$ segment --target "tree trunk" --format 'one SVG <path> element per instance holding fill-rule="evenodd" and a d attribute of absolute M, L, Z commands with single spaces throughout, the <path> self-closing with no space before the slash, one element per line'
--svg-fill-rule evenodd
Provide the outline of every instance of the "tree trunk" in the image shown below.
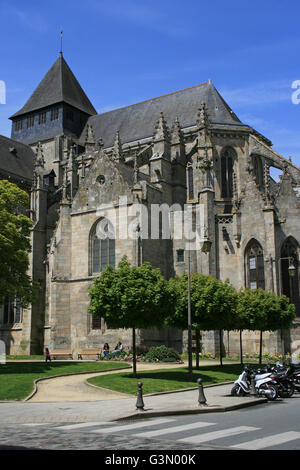
<path fill-rule="evenodd" d="M 220 356 L 220 363 L 221 367 L 223 365 L 222 356 L 223 356 L 222 351 L 222 330 L 219 330 L 219 340 Z"/>
<path fill-rule="evenodd" d="M 136 335 L 135 328 L 133 328 L 132 331 L 132 342 L 133 360 L 133 377 L 136 377 Z"/>

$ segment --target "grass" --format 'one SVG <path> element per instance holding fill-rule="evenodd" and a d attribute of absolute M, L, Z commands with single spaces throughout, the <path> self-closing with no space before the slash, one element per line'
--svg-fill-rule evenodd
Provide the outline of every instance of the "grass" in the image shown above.
<path fill-rule="evenodd" d="M 138 372 L 136 379 L 131 372 L 124 372 L 88 379 L 88 383 L 101 387 L 128 394 L 136 395 L 137 391 L 137 382 L 142 381 L 144 394 L 170 391 L 193 387 L 197 387 L 197 379 L 200 378 L 203 380 L 203 385 L 206 385 L 235 380 L 241 372 L 242 366 L 239 364 L 224 364 L 223 366 L 217 365 L 201 366 L 199 370 L 193 370 L 193 381 L 189 381 L 189 375 L 187 367 L 172 369 L 146 371 Z"/>
<path fill-rule="evenodd" d="M 52 361 L 51 363 L 41 362 L 20 362 L 0 364 L 0 400 L 21 400 L 27 397 L 34 389 L 34 380 L 45 377 L 57 375 L 94 372 L 108 370 L 121 367 L 128 368 L 128 364 L 117 362 L 86 362 L 82 363 L 76 362 L 58 362 L 56 363 Z"/>
<path fill-rule="evenodd" d="M 45 360 L 45 355 L 7 355 L 6 358 L 8 360 Z"/>

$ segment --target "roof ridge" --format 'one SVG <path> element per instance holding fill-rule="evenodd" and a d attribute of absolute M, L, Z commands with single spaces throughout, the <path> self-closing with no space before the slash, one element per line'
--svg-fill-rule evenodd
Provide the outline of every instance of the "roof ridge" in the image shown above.
<path fill-rule="evenodd" d="M 4 139 L 13 143 L 15 143 L 33 151 L 31 147 L 28 145 L 20 141 L 18 141 L 16 140 L 1 134 L 0 133 L 0 138 L 4 138 Z"/>
<path fill-rule="evenodd" d="M 123 109 L 130 107 L 139 105 L 143 103 L 145 103 L 158 99 L 162 98 L 179 93 L 183 92 L 184 91 L 196 88 L 202 86 L 207 85 L 211 82 L 209 81 L 203 83 L 175 91 L 158 96 L 157 97 L 151 98 L 141 101 L 128 105 L 123 106 L 107 111 L 92 116 L 90 117 L 95 117 L 101 115 L 102 115 Z"/>

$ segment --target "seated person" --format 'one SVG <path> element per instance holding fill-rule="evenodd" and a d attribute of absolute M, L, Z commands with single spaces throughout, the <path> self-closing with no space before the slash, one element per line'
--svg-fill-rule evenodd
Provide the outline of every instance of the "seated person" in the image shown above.
<path fill-rule="evenodd" d="M 113 352 L 113 354 L 115 354 L 122 351 L 123 350 L 123 346 L 121 342 L 119 341 L 116 346 Z"/>
<path fill-rule="evenodd" d="M 103 349 L 104 356 L 107 356 L 105 355 L 109 354 L 109 348 L 110 350 L 109 345 L 108 343 L 105 343 Z"/>

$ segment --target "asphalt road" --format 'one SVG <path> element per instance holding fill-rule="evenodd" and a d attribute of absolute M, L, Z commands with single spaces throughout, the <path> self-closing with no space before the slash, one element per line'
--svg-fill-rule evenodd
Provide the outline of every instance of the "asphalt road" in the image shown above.
<path fill-rule="evenodd" d="M 300 450 L 300 393 L 291 398 L 268 403 L 249 408 L 223 413 L 210 413 L 198 415 L 167 416 L 142 420 L 136 420 L 113 422 L 106 421 L 77 423 L 66 422 L 48 423 L 30 423 L 2 425 L 0 431 L 0 446 L 20 446 L 30 449 L 71 450 L 93 450 L 130 451 L 134 452 L 143 450 L 186 451 L 193 449 L 198 450 L 280 450 Z"/>

